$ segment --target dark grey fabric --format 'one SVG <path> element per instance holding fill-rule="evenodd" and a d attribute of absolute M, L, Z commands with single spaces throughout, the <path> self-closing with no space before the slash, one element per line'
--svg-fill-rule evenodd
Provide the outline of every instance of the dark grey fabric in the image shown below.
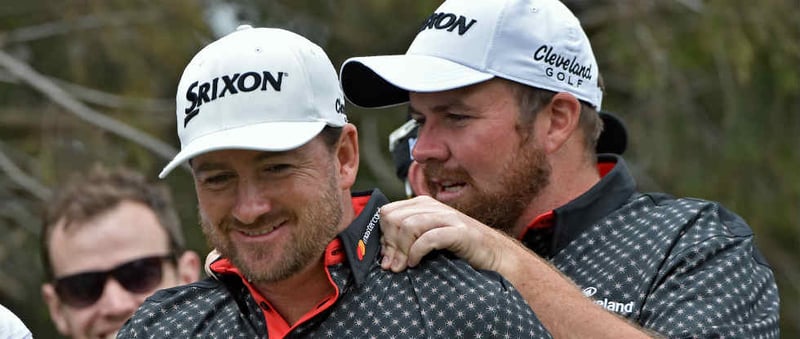
<path fill-rule="evenodd" d="M 773 273 L 755 246 L 753 232 L 743 220 L 716 202 L 687 198 L 677 198 L 664 194 L 645 194 L 636 192 L 635 183 L 622 158 L 603 155 L 600 162 L 616 162 L 615 167 L 592 190 L 554 211 L 555 222 L 551 229 L 533 229 L 525 234 L 523 242 L 549 260 L 583 289 L 584 294 L 607 309 L 632 320 L 640 325 L 671 337 L 690 338 L 779 338 L 779 296 Z M 549 231 L 549 246 L 541 246 Z"/>
<path fill-rule="evenodd" d="M 368 249 L 363 260 L 354 260 L 349 252 L 347 261 L 327 267 L 333 280 L 340 290 L 340 296 L 333 306 L 293 329 L 286 337 L 297 338 L 551 338 L 547 332 L 519 294 L 507 281 L 494 272 L 476 271 L 464 262 L 441 252 L 431 254 L 417 267 L 398 274 L 382 270 L 378 264 L 379 252 Z M 216 280 L 211 278 L 192 284 L 160 291 L 148 299 L 119 332 L 118 338 L 268 338 L 264 315 L 261 309 L 237 275 L 225 275 Z M 368 229 L 369 221 L 375 218 L 378 207 L 387 200 L 376 190 L 363 211 L 344 233 L 363 234 L 369 229 L 369 239 L 380 239 L 380 225 Z M 355 249 L 358 237 L 340 235 L 345 250 Z"/>

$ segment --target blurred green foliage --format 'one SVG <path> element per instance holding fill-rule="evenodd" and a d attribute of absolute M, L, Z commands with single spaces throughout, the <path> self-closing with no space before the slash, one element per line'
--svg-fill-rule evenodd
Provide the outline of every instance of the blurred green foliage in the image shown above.
<path fill-rule="evenodd" d="M 167 161 L 165 155 L 178 147 L 174 123 L 174 94 L 182 70 L 196 50 L 242 23 L 291 29 L 324 47 L 337 67 L 349 56 L 403 53 L 422 22 L 440 1 L 359 0 L 355 1 L 310 0 L 280 1 L 124 0 L 0 1 L 0 194 L 0 302 L 19 314 L 38 337 L 57 337 L 39 292 L 42 277 L 38 254 L 39 216 L 43 199 L 73 172 L 85 170 L 94 161 L 137 168 L 153 178 Z M 643 190 L 653 190 L 720 201 L 744 217 L 755 230 L 760 247 L 775 269 L 782 298 L 782 332 L 785 337 L 800 337 L 800 251 L 800 151 L 800 8 L 796 0 L 764 0 L 756 3 L 739 0 L 685 0 L 663 1 L 619 0 L 567 0 L 588 32 L 608 88 L 603 107 L 625 118 L 631 138 L 626 156 Z M 376 111 L 361 110 L 350 106 L 347 112 L 360 131 L 362 163 L 356 190 L 378 186 L 395 199 L 403 195 L 386 150 L 388 134 L 405 119 L 405 107 Z M 205 254 L 207 247 L 197 224 L 196 202 L 189 172 L 177 171 L 166 180 L 174 195 L 191 248 Z M 121 125 L 146 134 L 140 138 L 123 137 L 117 129 Z M 81 116 L 75 109 L 113 118 L 112 125 L 103 125 L 96 116 Z M 145 147 L 144 138 L 161 142 L 165 147 Z M 40 81 L 54 85 L 60 92 L 49 92 Z M 78 108 L 63 103 L 77 101 Z"/>

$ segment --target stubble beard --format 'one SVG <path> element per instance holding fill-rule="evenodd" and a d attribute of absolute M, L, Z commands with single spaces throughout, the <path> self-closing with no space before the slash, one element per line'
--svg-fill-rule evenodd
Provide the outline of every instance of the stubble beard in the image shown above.
<path fill-rule="evenodd" d="M 551 168 L 547 162 L 544 151 L 531 145 L 520 148 L 519 155 L 504 165 L 501 173 L 497 180 L 499 189 L 493 190 L 481 189 L 469 175 L 466 171 L 460 168 L 453 170 L 446 170 L 438 163 L 426 164 L 423 169 L 426 178 L 437 177 L 457 178 L 457 181 L 462 181 L 472 188 L 474 193 L 459 200 L 447 202 L 447 204 L 465 214 L 480 221 L 485 224 L 513 236 L 516 223 L 530 203 L 534 200 L 549 183 Z M 435 193 L 435 186 L 428 182 L 429 190 Z"/>
<path fill-rule="evenodd" d="M 244 244 L 235 244 L 230 237 L 230 232 L 234 232 L 238 228 L 244 228 L 232 217 L 227 217 L 218 225 L 214 225 L 201 215 L 201 225 L 208 242 L 235 265 L 246 279 L 252 283 L 273 283 L 287 279 L 321 258 L 327 246 L 337 235 L 342 216 L 341 203 L 334 175 L 332 172 L 328 185 L 316 201 L 311 201 L 299 207 L 301 209 L 289 218 L 290 225 L 283 227 L 293 227 L 289 241 L 271 246 Z M 254 224 L 264 223 L 271 216 L 263 215 L 258 218 Z"/>

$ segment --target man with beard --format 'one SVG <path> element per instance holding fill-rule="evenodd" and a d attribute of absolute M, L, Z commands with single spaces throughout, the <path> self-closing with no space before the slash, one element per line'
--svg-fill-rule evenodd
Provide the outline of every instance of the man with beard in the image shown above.
<path fill-rule="evenodd" d="M 409 115 L 420 125 L 412 156 L 421 165 L 430 195 L 389 204 L 381 209 L 383 234 L 382 267 L 398 272 L 424 263 L 423 256 L 433 249 L 448 249 L 478 268 L 497 271 L 514 284 L 554 337 L 643 337 L 660 334 L 677 337 L 778 337 L 778 295 L 773 273 L 756 248 L 750 227 L 739 217 L 715 202 L 639 192 L 621 156 L 594 153 L 602 125 L 598 113 L 603 98 L 598 68 L 590 43 L 577 18 L 558 0 L 507 0 L 487 1 L 447 0 L 425 21 L 405 55 L 360 57 L 347 60 L 342 66 L 341 83 L 347 98 L 357 106 L 378 108 L 409 102 Z"/>
<path fill-rule="evenodd" d="M 221 256 L 209 264 L 210 278 L 197 283 L 160 292 L 147 300 L 121 331 L 121 338 L 302 337 L 399 337 L 408 338 L 550 337 L 521 296 L 496 272 L 476 271 L 465 262 L 438 252 L 416 268 L 399 274 L 380 269 L 378 258 L 380 243 L 379 208 L 388 201 L 378 190 L 351 194 L 359 162 L 357 129 L 347 122 L 336 71 L 322 49 L 305 38 L 284 30 L 244 26 L 203 48 L 187 66 L 179 82 L 176 113 L 181 150 L 162 172 L 161 177 L 187 160 L 193 173 L 203 233 Z"/>

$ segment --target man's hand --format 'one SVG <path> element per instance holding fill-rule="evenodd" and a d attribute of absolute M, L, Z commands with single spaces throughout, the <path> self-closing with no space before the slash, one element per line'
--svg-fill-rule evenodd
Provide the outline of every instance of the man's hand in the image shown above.
<path fill-rule="evenodd" d="M 433 250 L 444 249 L 451 251 L 477 269 L 498 270 L 503 257 L 500 253 L 504 247 L 502 243 L 509 240 L 506 236 L 486 225 L 428 196 L 421 196 L 409 200 L 399 201 L 382 206 L 380 211 L 382 235 L 381 239 L 383 259 L 381 263 L 382 268 L 398 272 L 417 265 L 424 256 Z"/>

